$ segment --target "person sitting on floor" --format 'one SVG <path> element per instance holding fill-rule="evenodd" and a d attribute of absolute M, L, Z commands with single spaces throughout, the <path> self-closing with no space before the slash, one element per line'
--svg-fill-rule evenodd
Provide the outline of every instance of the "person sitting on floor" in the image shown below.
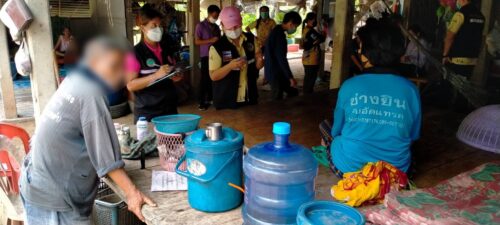
<path fill-rule="evenodd" d="M 210 77 L 213 82 L 213 102 L 216 109 L 234 109 L 240 106 L 250 104 L 257 104 L 258 94 L 257 86 L 258 70 L 263 67 L 264 62 L 260 48 L 256 46 L 255 37 L 250 33 L 242 33 L 242 18 L 239 9 L 235 7 L 225 7 L 220 14 L 221 23 L 225 35 L 217 41 L 210 47 L 209 54 L 209 63 Z"/>
<path fill-rule="evenodd" d="M 366 39 L 363 39 L 361 52 L 368 60 L 368 65 L 361 75 L 352 78 L 344 82 L 339 91 L 337 103 L 334 113 L 334 121 L 331 133 L 333 139 L 331 146 L 329 159 L 334 173 L 341 177 L 343 173 L 358 171 L 369 162 L 385 161 L 407 173 L 411 159 L 410 145 L 419 138 L 421 123 L 421 106 L 419 92 L 416 86 L 404 77 L 399 76 L 397 71 L 393 69 L 398 63 L 405 50 L 404 46 L 405 40 L 399 29 L 390 23 L 381 22 L 366 28 Z"/>

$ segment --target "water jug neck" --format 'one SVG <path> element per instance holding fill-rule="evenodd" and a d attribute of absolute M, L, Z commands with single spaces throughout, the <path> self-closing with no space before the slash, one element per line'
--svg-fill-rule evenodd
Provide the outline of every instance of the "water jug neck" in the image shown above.
<path fill-rule="evenodd" d="M 277 149 L 285 149 L 289 147 L 289 136 L 291 135 L 275 134 L 274 135 L 274 148 Z"/>

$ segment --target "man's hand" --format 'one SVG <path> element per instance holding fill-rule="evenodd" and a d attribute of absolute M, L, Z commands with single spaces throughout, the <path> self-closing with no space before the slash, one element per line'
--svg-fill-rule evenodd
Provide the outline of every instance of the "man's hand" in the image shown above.
<path fill-rule="evenodd" d="M 296 87 L 297 86 L 297 82 L 294 78 L 290 78 L 290 86 L 292 87 Z"/>
<path fill-rule="evenodd" d="M 149 198 L 142 193 L 137 188 L 132 182 L 128 176 L 123 168 L 122 168 L 111 171 L 107 174 L 110 179 L 122 190 L 125 196 L 128 205 L 128 209 L 136 215 L 141 221 L 145 222 L 145 219 L 141 211 L 143 205 L 146 204 L 153 207 L 156 207 L 156 204 Z"/>
<path fill-rule="evenodd" d="M 157 206 L 150 198 L 146 196 L 141 192 L 136 189 L 127 194 L 127 200 L 128 210 L 135 214 L 142 222 L 145 222 L 145 219 L 141 211 L 143 205 L 146 204 L 150 206 L 155 207 Z"/>

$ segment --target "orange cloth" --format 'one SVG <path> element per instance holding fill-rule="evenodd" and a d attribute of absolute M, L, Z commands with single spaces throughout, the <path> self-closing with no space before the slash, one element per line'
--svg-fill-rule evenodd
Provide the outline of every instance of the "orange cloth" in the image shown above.
<path fill-rule="evenodd" d="M 384 198 L 386 193 L 388 193 L 393 187 L 399 189 L 397 190 L 404 188 L 408 182 L 406 174 L 390 164 L 382 161 L 375 163 L 369 163 L 363 167 L 361 171 L 348 173 L 344 174 L 343 179 L 331 188 L 331 193 L 334 198 L 351 206 L 360 206 L 364 204 L 368 204 L 381 202 Z"/>

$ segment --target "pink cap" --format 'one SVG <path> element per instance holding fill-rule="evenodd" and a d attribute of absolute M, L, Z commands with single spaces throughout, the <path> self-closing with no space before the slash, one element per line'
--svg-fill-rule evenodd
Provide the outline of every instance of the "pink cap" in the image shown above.
<path fill-rule="evenodd" d="M 241 26 L 242 24 L 242 19 L 241 14 L 239 9 L 233 6 L 229 6 L 222 9 L 221 14 L 220 12 L 219 18 L 223 24 L 224 28 L 229 29 L 233 28 L 237 26 Z"/>

